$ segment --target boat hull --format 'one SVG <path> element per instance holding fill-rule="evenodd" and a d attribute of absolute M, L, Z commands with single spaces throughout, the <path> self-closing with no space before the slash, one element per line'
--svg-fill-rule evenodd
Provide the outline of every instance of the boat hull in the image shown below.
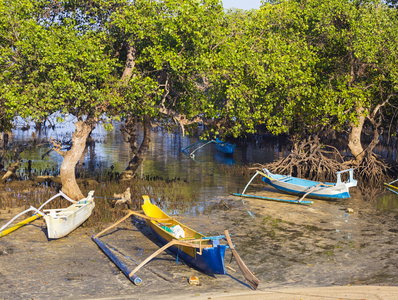
<path fill-rule="evenodd" d="M 221 141 L 222 140 L 216 139 L 215 146 L 216 150 L 217 150 L 226 154 L 233 154 L 234 150 L 235 150 L 236 146 L 235 144 L 226 143 Z"/>
<path fill-rule="evenodd" d="M 188 246 L 176 245 L 169 248 L 177 257 L 182 259 L 188 264 L 208 274 L 225 274 L 224 256 L 227 246 L 219 244 L 221 237 L 216 237 L 208 238 L 185 225 L 172 218 L 171 218 L 155 205 L 151 204 L 148 197 L 144 196 L 145 201 L 141 208 L 147 216 L 155 219 L 149 220 L 145 220 L 155 236 L 162 245 L 165 245 L 173 240 L 186 241 L 194 246 Z M 177 239 L 174 235 L 160 226 L 167 226 L 168 228 L 179 225 L 184 231 L 185 237 Z M 161 220 L 169 220 L 162 223 L 156 220 Z"/>
<path fill-rule="evenodd" d="M 220 245 L 208 248 L 204 248 L 201 255 L 197 253 L 198 249 L 192 247 L 178 246 L 172 246 L 168 249 L 172 252 L 179 258 L 183 260 L 189 265 L 209 274 L 226 274 L 225 271 L 224 259 L 226 247 L 225 245 Z M 173 240 L 166 237 L 155 228 L 150 226 L 151 231 L 162 245 L 162 246 Z"/>
<path fill-rule="evenodd" d="M 67 235 L 87 220 L 95 206 L 94 201 L 88 200 L 86 201 L 81 201 L 77 204 L 73 204 L 65 209 L 57 209 L 45 210 L 46 214 L 45 213 L 44 220 L 46 221 L 47 227 L 48 239 L 55 239 L 63 237 Z"/>
<path fill-rule="evenodd" d="M 267 183 L 277 189 L 286 193 L 300 196 L 306 194 L 311 188 L 316 186 L 319 182 L 312 181 L 293 177 L 290 177 L 292 182 L 286 181 L 282 181 L 272 180 L 267 177 L 262 177 L 263 182 Z M 308 194 L 308 197 L 319 199 L 328 200 L 332 200 L 345 199 L 350 198 L 348 187 L 344 184 L 336 185 L 332 183 L 328 183 L 327 185 L 332 185 L 317 188 L 312 192 Z"/>
<path fill-rule="evenodd" d="M 215 147 L 217 150 L 226 154 L 233 154 L 233 153 L 235 149 L 236 145 L 224 143 L 225 144 L 220 144 L 216 143 L 215 146 Z"/>

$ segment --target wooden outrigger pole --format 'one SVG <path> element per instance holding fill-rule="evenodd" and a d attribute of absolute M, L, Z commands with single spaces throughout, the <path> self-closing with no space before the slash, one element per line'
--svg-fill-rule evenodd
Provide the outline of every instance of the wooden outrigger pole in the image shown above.
<path fill-rule="evenodd" d="M 224 231 L 227 242 L 238 265 L 242 273 L 249 284 L 252 288 L 252 289 L 256 290 L 260 282 L 247 267 L 246 265 L 240 257 L 235 248 L 231 240 L 228 230 Z"/>
<path fill-rule="evenodd" d="M 187 148 L 182 148 L 181 151 L 188 153 L 188 151 L 185 151 L 189 148 L 191 148 L 191 147 L 200 143 L 204 141 L 200 140 L 199 141 L 193 144 L 186 147 Z"/>

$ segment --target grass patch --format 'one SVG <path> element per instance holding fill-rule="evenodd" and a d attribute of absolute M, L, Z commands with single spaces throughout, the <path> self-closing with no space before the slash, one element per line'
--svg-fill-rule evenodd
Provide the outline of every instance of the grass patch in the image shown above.
<path fill-rule="evenodd" d="M 83 195 L 87 195 L 89 191 L 94 190 L 95 203 L 95 207 L 91 216 L 82 226 L 94 226 L 100 229 L 105 227 L 109 223 L 114 222 L 125 216 L 127 206 L 118 207 L 114 207 L 114 193 L 122 193 L 129 187 L 130 189 L 132 202 L 128 208 L 135 210 L 141 210 L 141 205 L 143 202 L 142 195 L 147 195 L 158 204 L 162 204 L 162 208 L 166 208 L 167 211 L 189 212 L 192 207 L 198 203 L 198 196 L 192 189 L 189 183 L 177 179 L 173 180 L 166 180 L 162 178 L 147 178 L 145 179 L 135 178 L 128 181 L 113 181 L 111 180 L 99 183 L 94 180 L 88 180 L 78 181 Z M 18 207 L 25 207 L 25 210 L 31 206 L 38 208 L 46 201 L 59 192 L 60 187 L 46 184 L 34 184 L 28 181 L 14 182 L 1 193 L 0 202 L 0 207 L 4 209 Z M 71 202 L 59 197 L 46 205 L 43 209 L 65 208 L 69 206 Z"/>

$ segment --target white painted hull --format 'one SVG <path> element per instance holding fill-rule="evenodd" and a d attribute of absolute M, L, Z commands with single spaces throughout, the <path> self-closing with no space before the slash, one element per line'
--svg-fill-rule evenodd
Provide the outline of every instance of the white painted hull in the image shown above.
<path fill-rule="evenodd" d="M 87 220 L 95 206 L 95 204 L 91 197 L 86 198 L 64 209 L 54 209 L 44 210 L 45 214 L 44 217 L 47 225 L 48 239 L 55 239 L 63 237 L 67 235 Z"/>
<path fill-rule="evenodd" d="M 280 190 L 287 193 L 295 195 L 303 195 L 307 193 L 312 188 L 312 192 L 307 196 L 320 199 L 343 199 L 350 198 L 349 190 L 347 184 L 342 184 L 324 187 L 321 186 L 317 188 L 313 188 L 320 182 L 315 182 L 311 185 L 307 185 L 307 186 L 294 183 L 286 182 L 280 182 L 268 180 L 267 178 L 263 177 L 263 181 Z M 332 185 L 332 183 L 328 183 L 328 185 Z M 296 183 L 298 178 L 291 178 L 296 179 Z"/>
<path fill-rule="evenodd" d="M 349 188 L 357 185 L 357 181 L 353 179 L 353 169 L 349 169 L 337 172 L 337 179 L 336 183 L 324 183 L 316 181 L 308 180 L 295 177 L 276 174 L 273 174 L 266 169 L 264 171 L 262 180 L 266 183 L 276 188 L 277 189 L 290 194 L 299 195 L 304 195 L 308 193 L 308 197 L 328 200 L 333 199 L 333 200 L 350 198 Z M 350 179 L 346 182 L 342 182 L 340 175 L 345 172 L 349 172 Z"/>

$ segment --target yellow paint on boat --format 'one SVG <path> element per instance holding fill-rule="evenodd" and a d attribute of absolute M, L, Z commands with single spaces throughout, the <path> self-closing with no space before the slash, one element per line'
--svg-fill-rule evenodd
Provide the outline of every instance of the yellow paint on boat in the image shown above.
<path fill-rule="evenodd" d="M 18 223 L 12 227 L 9 228 L 1 232 L 0 233 L 0 237 L 4 236 L 10 233 L 27 224 L 42 216 L 39 214 L 34 214 L 34 215 Z"/>
<path fill-rule="evenodd" d="M 168 242 L 172 241 L 174 239 L 185 241 L 201 239 L 205 239 L 206 237 L 185 225 L 172 218 L 165 213 L 158 207 L 152 204 L 148 196 L 144 195 L 143 197 L 144 201 L 142 208 L 145 214 L 150 217 L 158 219 L 165 219 L 169 218 L 171 220 L 164 221 L 150 220 L 146 220 L 147 224 L 158 234 Z M 185 238 L 181 238 L 177 239 L 172 233 L 170 233 L 160 226 L 164 226 L 171 227 L 176 225 L 180 225 L 183 229 L 185 233 Z M 192 247 L 182 246 L 177 246 L 183 251 L 195 258 L 197 249 Z M 207 245 L 211 245 L 212 242 L 208 240 L 204 240 L 199 242 L 197 241 L 193 242 L 196 244 Z"/>
<path fill-rule="evenodd" d="M 265 177 L 272 181 L 279 180 L 277 179 L 273 178 L 264 173 L 265 172 L 259 171 L 257 170 L 256 172 L 264 177 Z"/>
<path fill-rule="evenodd" d="M 389 188 L 398 192 L 398 187 L 396 186 L 395 186 L 385 183 L 384 185 Z"/>

